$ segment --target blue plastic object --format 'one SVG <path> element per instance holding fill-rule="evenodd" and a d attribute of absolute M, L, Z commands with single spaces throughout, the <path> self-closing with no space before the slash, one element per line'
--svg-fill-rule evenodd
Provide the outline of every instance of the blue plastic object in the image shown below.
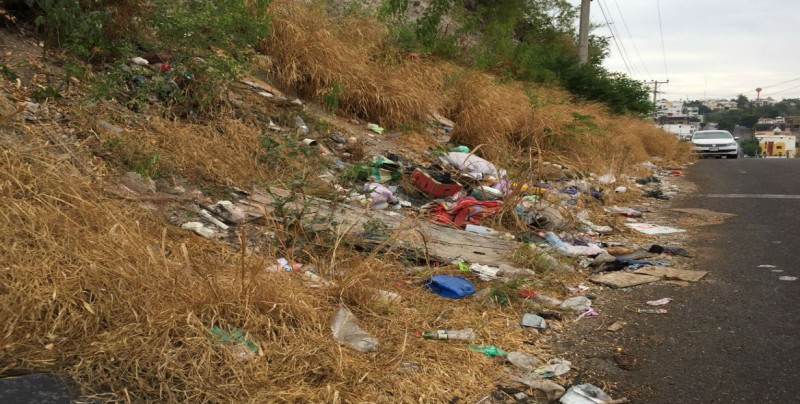
<path fill-rule="evenodd" d="M 445 275 L 436 275 L 426 279 L 426 284 L 431 291 L 443 297 L 457 299 L 475 293 L 475 288 L 470 282 L 463 278 L 457 276 Z"/>

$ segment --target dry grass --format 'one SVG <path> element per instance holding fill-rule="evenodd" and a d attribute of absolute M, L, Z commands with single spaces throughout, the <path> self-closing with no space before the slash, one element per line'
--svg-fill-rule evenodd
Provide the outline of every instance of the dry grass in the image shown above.
<path fill-rule="evenodd" d="M 0 374 L 21 369 L 70 373 L 85 392 L 130 402 L 446 402 L 457 396 L 472 399 L 487 391 L 503 373 L 503 364 L 467 350 L 464 343 L 421 340 L 410 333 L 445 328 L 475 327 L 480 336 L 478 343 L 531 352 L 544 360 L 551 359 L 541 346 L 522 343 L 540 336 L 527 334 L 516 325 L 525 307 L 517 302 L 508 307 L 487 307 L 478 299 L 446 300 L 421 287 L 407 284 L 399 257 L 359 253 L 324 232 L 309 235 L 287 234 L 269 243 L 263 233 L 280 228 L 247 227 L 238 231 L 246 250 L 206 240 L 174 228 L 146 207 L 111 198 L 61 156 L 51 155 L 49 144 L 12 145 L 0 153 L 0 255 L 5 258 L 0 268 Z M 446 63 L 381 57 L 384 30 L 376 21 L 346 20 L 328 21 L 321 9 L 282 0 L 273 3 L 275 33 L 263 43 L 271 59 L 273 79 L 302 95 L 319 99 L 336 84 L 342 84 L 341 111 L 390 126 L 421 121 L 432 111 L 443 111 L 456 121 L 455 140 L 479 148 L 477 152 L 512 170 L 515 179 L 530 180 L 543 160 L 560 161 L 572 166 L 616 173 L 630 170 L 630 164 L 656 156 L 681 162 L 686 152 L 669 136 L 636 119 L 612 117 L 598 104 L 574 104 L 559 90 L 498 82 L 493 76 L 463 70 Z M 243 104 L 201 125 L 150 117 L 145 121 L 94 109 L 77 115 L 91 128 L 97 115 L 126 128 L 122 133 L 98 133 L 101 142 L 122 141 L 119 156 L 158 153 L 160 170 L 194 182 L 245 187 L 259 183 L 287 183 L 302 176 L 316 192 L 326 187 L 315 179 L 320 167 L 317 160 L 279 151 L 266 161 L 261 140 L 272 112 L 256 97 L 243 95 Z M 375 353 L 363 354 L 341 346 L 331 338 L 330 319 L 341 303 L 347 305 L 381 344 Z M 241 361 L 232 350 L 215 344 L 208 331 L 213 326 L 243 329 L 260 348 L 257 357 Z M 276 258 L 290 254 L 316 267 L 339 286 L 310 288 L 299 273 L 268 273 Z M 401 303 L 382 304 L 373 297 L 379 288 L 403 295 Z M 525 286 L 540 291 L 559 290 L 557 280 L 537 278 Z M 413 151 L 425 149 L 426 135 L 412 135 Z M 454 268 L 434 268 L 431 273 L 458 273 Z M 480 288 L 486 284 L 466 274 Z"/>
<path fill-rule="evenodd" d="M 515 324 L 522 308 L 486 308 L 473 299 L 443 300 L 421 287 L 395 283 L 403 277 L 394 257 L 355 254 L 344 248 L 297 252 L 301 260 L 314 263 L 340 286 L 311 290 L 299 274 L 266 272 L 283 247 L 263 246 L 260 253 L 242 254 L 229 246 L 208 241 L 166 225 L 155 214 L 142 207 L 106 197 L 62 159 L 45 154 L 41 148 L 6 150 L 0 157 L 0 197 L 4 207 L 0 224 L 0 252 L 7 263 L 0 271 L 0 312 L 3 316 L 0 373 L 11 370 L 66 371 L 75 378 L 87 394 L 102 395 L 131 402 L 336 401 L 403 402 L 446 401 L 455 396 L 475 398 L 503 372 L 501 365 L 454 342 L 424 341 L 408 333 L 439 328 L 474 327 L 481 333 L 480 343 L 495 344 L 507 350 L 529 350 L 521 341 L 528 338 Z M 361 325 L 380 340 L 378 352 L 365 355 L 338 345 L 330 336 L 330 317 L 343 302 L 361 319 Z M 259 356 L 241 362 L 228 348 L 216 347 L 209 335 L 211 325 L 244 329 L 261 350 Z M 386 306 L 372 298 L 376 289 L 394 290 L 403 296 L 403 302 Z M 545 353 L 532 349 L 543 359 L 549 359 Z"/>
<path fill-rule="evenodd" d="M 442 111 L 456 122 L 453 141 L 472 146 L 483 145 L 479 154 L 505 166 L 530 168 L 535 165 L 530 158 L 541 158 L 595 171 L 624 172 L 634 163 L 657 157 L 678 162 L 689 160 L 688 150 L 677 142 L 674 136 L 655 128 L 650 123 L 636 118 L 613 116 L 600 104 L 570 102 L 570 95 L 562 90 L 526 85 L 516 82 L 500 82 L 492 75 L 463 69 L 446 62 L 429 62 L 416 58 L 388 57 L 381 41 L 385 38 L 385 28 L 372 19 L 341 18 L 330 21 L 321 7 L 306 7 L 296 2 L 276 1 L 271 8 L 275 15 L 273 35 L 264 41 L 263 48 L 272 60 L 272 76 L 284 86 L 295 89 L 302 95 L 319 99 L 336 84 L 343 85 L 344 92 L 340 97 L 340 111 L 393 126 L 423 119 L 432 111 Z"/>
<path fill-rule="evenodd" d="M 262 46 L 271 59 L 271 76 L 285 88 L 294 90 L 304 97 L 320 98 L 338 85 L 342 92 L 337 97 L 341 111 L 388 126 L 394 126 L 424 119 L 433 111 L 439 110 L 443 101 L 441 83 L 437 69 L 427 63 L 413 60 L 399 63 L 382 62 L 375 59 L 386 31 L 377 21 L 366 19 L 355 20 L 343 19 L 334 21 L 328 20 L 322 7 L 309 7 L 293 1 L 280 0 L 272 3 L 269 10 L 275 15 L 272 35 L 264 40 Z"/>

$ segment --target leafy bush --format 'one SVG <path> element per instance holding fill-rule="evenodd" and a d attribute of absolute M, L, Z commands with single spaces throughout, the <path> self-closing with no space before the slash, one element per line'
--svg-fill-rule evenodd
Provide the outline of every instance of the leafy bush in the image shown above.
<path fill-rule="evenodd" d="M 747 156 L 754 157 L 761 153 L 759 141 L 756 137 L 751 137 L 741 141 L 740 143 L 743 154 Z"/>

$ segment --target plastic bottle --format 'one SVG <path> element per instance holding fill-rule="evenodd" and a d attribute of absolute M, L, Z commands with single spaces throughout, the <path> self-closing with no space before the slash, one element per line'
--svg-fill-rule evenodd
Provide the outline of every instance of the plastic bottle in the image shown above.
<path fill-rule="evenodd" d="M 455 330 L 440 330 L 429 332 L 425 332 L 421 335 L 426 339 L 447 340 L 458 340 L 473 341 L 475 338 L 475 331 L 471 328 L 465 328 L 467 329 Z"/>
<path fill-rule="evenodd" d="M 466 224 L 465 230 L 469 232 L 491 236 L 498 236 L 502 234 L 495 230 L 488 227 L 478 225 Z"/>

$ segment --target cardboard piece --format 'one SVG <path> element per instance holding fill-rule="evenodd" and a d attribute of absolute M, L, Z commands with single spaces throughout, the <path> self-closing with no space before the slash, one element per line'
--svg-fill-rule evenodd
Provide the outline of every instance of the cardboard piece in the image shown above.
<path fill-rule="evenodd" d="M 670 267 L 662 267 L 648 266 L 635 271 L 633 273 L 659 277 L 671 280 L 679 280 L 692 282 L 696 282 L 700 280 L 709 273 L 706 271 L 686 270 Z"/>
<path fill-rule="evenodd" d="M 644 275 L 640 275 L 633 273 L 618 271 L 594 276 L 589 279 L 593 282 L 617 288 L 621 288 L 635 286 L 658 281 L 661 278 L 654 276 Z"/>

